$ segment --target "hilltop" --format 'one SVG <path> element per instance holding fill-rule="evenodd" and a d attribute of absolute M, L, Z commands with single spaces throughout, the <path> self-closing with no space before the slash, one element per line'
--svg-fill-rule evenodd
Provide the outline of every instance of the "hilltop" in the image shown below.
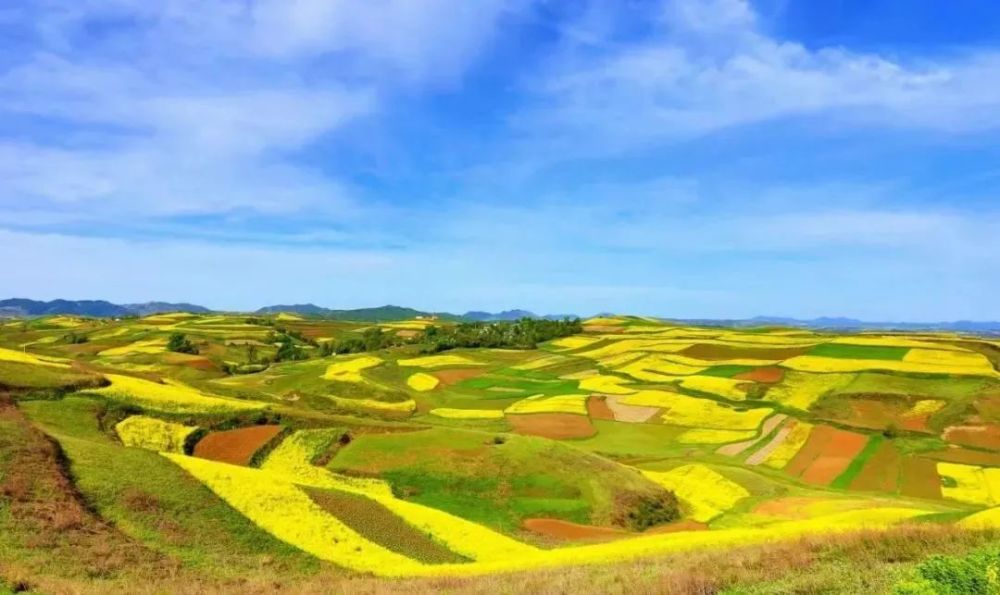
<path fill-rule="evenodd" d="M 420 577 L 452 577 L 451 589 L 482 592 L 524 581 L 546 584 L 558 572 L 575 590 L 589 590 L 594 579 L 625 590 L 685 592 L 770 584 L 808 591 L 887 592 L 903 581 L 931 585 L 938 574 L 923 574 L 923 558 L 943 551 L 956 557 L 952 568 L 976 568 L 1000 521 L 1000 344 L 984 336 L 950 333 L 824 332 L 791 328 L 694 326 L 610 315 L 574 322 L 451 322 L 422 318 L 378 323 L 315 319 L 282 313 L 241 315 L 171 313 L 116 320 L 58 315 L 0 325 L 0 511 L 0 531 L 7 539 L 0 584 L 39 590 L 129 591 L 138 579 L 161 590 L 232 589 L 236 584 L 333 585 L 372 575 L 372 588 L 442 589 Z M 755 563 L 776 556 L 800 561 L 793 565 Z M 697 575 L 698 564 L 712 564 L 713 576 Z"/>

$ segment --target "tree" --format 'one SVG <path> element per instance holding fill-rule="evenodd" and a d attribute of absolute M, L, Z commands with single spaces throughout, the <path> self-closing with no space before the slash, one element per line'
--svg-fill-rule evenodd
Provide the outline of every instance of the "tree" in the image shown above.
<path fill-rule="evenodd" d="M 257 346 L 249 342 L 246 346 L 247 357 L 248 363 L 255 363 L 257 356 Z"/>
<path fill-rule="evenodd" d="M 176 332 L 171 334 L 168 340 L 167 347 L 169 351 L 180 353 L 197 354 L 199 349 L 190 341 L 186 337 L 183 333 Z"/>

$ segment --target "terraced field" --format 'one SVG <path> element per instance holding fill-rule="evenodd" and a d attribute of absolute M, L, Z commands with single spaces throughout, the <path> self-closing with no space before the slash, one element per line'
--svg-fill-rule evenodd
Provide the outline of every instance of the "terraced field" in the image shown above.
<path fill-rule="evenodd" d="M 272 561 L 264 575 L 295 583 L 323 573 L 387 577 L 473 577 L 711 552 L 916 524 L 944 524 L 964 532 L 991 530 L 1000 523 L 1000 379 L 990 338 L 949 334 L 868 333 L 840 335 L 803 330 L 684 327 L 646 318 L 608 317 L 584 321 L 582 334 L 558 338 L 531 350 L 457 349 L 430 354 L 421 340 L 430 320 L 380 323 L 380 331 L 400 339 L 391 347 L 360 353 L 324 356 L 324 343 L 366 336 L 371 324 L 315 320 L 284 314 L 269 317 L 163 314 L 125 321 L 56 317 L 0 326 L 0 377 L 7 422 L 52 441 L 65 465 L 67 494 L 82 498 L 97 523 L 173 570 L 162 576 L 196 575 L 209 584 L 225 584 L 264 559 Z M 45 592 L 74 579 L 97 591 L 126 587 L 130 572 L 125 564 L 96 577 L 47 571 L 40 566 L 29 529 L 13 520 L 11 502 L 38 496 L 10 483 L 17 445 L 0 437 L 0 587 L 23 580 Z M 166 348 L 173 334 L 182 333 L 198 353 L 177 353 Z"/>

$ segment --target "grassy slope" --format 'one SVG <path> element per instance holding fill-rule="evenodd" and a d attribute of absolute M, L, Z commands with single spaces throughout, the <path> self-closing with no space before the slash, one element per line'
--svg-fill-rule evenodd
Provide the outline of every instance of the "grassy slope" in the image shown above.
<path fill-rule="evenodd" d="M 440 427 L 413 433 L 376 434 L 363 435 L 341 450 L 329 465 L 333 470 L 379 474 L 390 481 L 400 494 L 414 501 L 448 511 L 465 518 L 507 531 L 517 530 L 523 518 L 547 516 L 585 523 L 609 524 L 616 520 L 616 495 L 630 493 L 657 497 L 663 490 L 633 471 L 607 460 L 555 442 L 531 437 L 507 436 L 504 444 L 494 444 L 491 434 Z"/>
<path fill-rule="evenodd" d="M 236 577 L 249 572 L 281 573 L 291 575 L 314 572 L 322 566 L 316 560 L 276 540 L 230 508 L 202 485 L 155 452 L 124 448 L 98 430 L 95 416 L 100 402 L 82 397 L 68 397 L 61 401 L 37 401 L 21 403 L 21 407 L 32 421 L 59 443 L 69 459 L 71 472 L 78 488 L 91 506 L 103 517 L 114 524 L 126 534 L 155 550 L 178 560 L 187 568 L 196 568 L 208 575 Z"/>

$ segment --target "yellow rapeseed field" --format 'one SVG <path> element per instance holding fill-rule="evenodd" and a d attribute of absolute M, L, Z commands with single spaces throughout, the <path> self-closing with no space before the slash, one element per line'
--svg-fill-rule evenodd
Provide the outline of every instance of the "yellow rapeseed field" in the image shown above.
<path fill-rule="evenodd" d="M 769 388 L 765 395 L 765 399 L 772 401 L 807 412 L 811 405 L 828 392 L 847 385 L 854 377 L 850 374 L 818 374 L 792 371 L 788 371 L 780 383 Z"/>
<path fill-rule="evenodd" d="M 581 357 L 598 360 L 611 356 L 640 352 L 673 352 L 680 351 L 691 345 L 691 343 L 676 343 L 661 339 L 629 338 L 616 340 L 610 344 L 574 354 Z"/>
<path fill-rule="evenodd" d="M 342 476 L 309 464 L 312 453 L 306 444 L 309 440 L 309 435 L 298 432 L 292 436 L 288 448 L 284 443 L 267 459 L 262 467 L 264 471 L 275 474 L 285 481 L 315 487 L 339 489 L 369 498 L 379 503 L 401 518 L 406 523 L 427 534 L 453 551 L 474 560 L 485 560 L 536 553 L 536 548 L 521 543 L 480 525 L 442 511 L 394 497 L 388 484 L 375 479 L 357 478 Z"/>
<path fill-rule="evenodd" d="M 678 376 L 697 374 L 708 367 L 704 365 L 693 365 L 671 361 L 661 355 L 649 355 L 620 367 L 617 371 L 627 374 L 639 380 L 654 382 L 671 380 Z"/>
<path fill-rule="evenodd" d="M 917 401 L 908 411 L 903 413 L 903 417 L 912 417 L 936 413 L 945 406 L 946 402 L 941 400 L 931 399 L 925 399 Z"/>
<path fill-rule="evenodd" d="M 769 408 L 757 408 L 741 411 L 708 399 L 698 398 L 661 390 L 642 390 L 632 394 L 621 397 L 619 402 L 629 405 L 656 407 L 666 409 L 661 418 L 663 423 L 685 427 L 730 430 L 756 430 L 764 419 L 774 411 Z"/>
<path fill-rule="evenodd" d="M 579 388 L 584 391 L 588 391 L 596 393 L 621 395 L 635 392 L 635 390 L 627 387 L 628 380 L 616 376 L 599 374 L 582 378 L 579 382 Z"/>
<path fill-rule="evenodd" d="M 183 453 L 185 442 L 190 435 L 199 429 L 195 426 L 186 426 L 181 424 L 168 422 L 155 418 L 144 416 L 130 416 L 115 425 L 115 430 L 120 439 L 125 446 L 141 448 L 149 450 L 179 453 Z"/>
<path fill-rule="evenodd" d="M 511 414 L 550 413 L 568 413 L 586 415 L 587 411 L 586 403 L 588 395 L 563 395 L 555 396 L 535 395 L 521 400 L 508 407 L 504 413 Z"/>
<path fill-rule="evenodd" d="M 913 356 L 922 361 L 906 360 L 900 361 L 890 360 L 832 358 L 806 355 L 793 357 L 782 362 L 781 366 L 795 370 L 807 372 L 856 372 L 870 370 L 879 370 L 909 372 L 1000 377 L 1000 373 L 994 370 L 988 359 L 980 354 L 970 354 L 959 358 L 957 363 L 943 359 L 936 354 L 932 356 L 925 353 Z"/>
<path fill-rule="evenodd" d="M 988 357 L 980 353 L 958 350 L 925 349 L 917 348 L 911 348 L 903 358 L 904 362 L 927 364 L 934 366 L 955 366 L 973 368 L 991 367 Z"/>
<path fill-rule="evenodd" d="M 363 370 L 377 366 L 381 364 L 383 360 L 375 356 L 366 355 L 345 359 L 336 358 L 336 361 L 328 366 L 323 376 L 324 379 L 346 382 L 364 382 L 364 378 L 361 373 Z"/>
<path fill-rule="evenodd" d="M 746 489 L 702 464 L 690 464 L 681 466 L 666 472 L 642 471 L 643 475 L 658 484 L 674 492 L 681 504 L 682 510 L 688 518 L 706 523 L 732 508 L 737 502 L 751 495 Z"/>
<path fill-rule="evenodd" d="M 876 336 L 852 335 L 851 336 L 837 337 L 829 341 L 829 343 L 877 346 L 885 346 L 919 348 L 928 349 L 954 351 L 967 351 L 961 347 L 942 342 L 923 340 L 918 339 L 894 336 Z"/>
<path fill-rule="evenodd" d="M 97 389 L 88 389 L 88 392 L 99 394 L 113 399 L 136 403 L 141 406 L 156 410 L 181 413 L 196 413 L 229 412 L 263 409 L 267 404 L 257 401 L 233 399 L 205 394 L 191 387 L 179 383 L 163 384 L 128 376 L 105 374 L 106 378 L 111 382 L 110 386 Z"/>
<path fill-rule="evenodd" d="M 165 352 L 167 343 L 166 339 L 149 339 L 147 340 L 141 340 L 121 347 L 111 348 L 101 351 L 98 355 L 102 357 L 109 357 L 133 354 L 152 354 Z"/>
<path fill-rule="evenodd" d="M 994 507 L 971 515 L 959 521 L 957 525 L 964 528 L 973 529 L 995 529 L 1000 528 L 1000 507 Z"/>
<path fill-rule="evenodd" d="M 746 399 L 747 395 L 745 388 L 753 383 L 743 380 L 738 379 L 696 375 L 683 378 L 680 382 L 681 387 L 694 391 L 716 395 L 731 400 L 740 401 Z"/>
<path fill-rule="evenodd" d="M 31 364 L 55 366 L 56 367 L 70 367 L 65 362 L 66 360 L 44 356 L 40 356 L 28 353 L 22 351 L 0 348 L 0 360 Z"/>
<path fill-rule="evenodd" d="M 424 392 L 432 390 L 438 386 L 440 382 L 438 378 L 429 374 L 423 373 L 417 373 L 410 375 L 407 379 L 407 383 L 411 388 L 420 392 Z"/>
<path fill-rule="evenodd" d="M 559 355 L 550 355 L 532 359 L 527 362 L 513 366 L 514 369 L 521 370 L 536 370 L 551 366 L 567 361 L 566 357 Z"/>
<path fill-rule="evenodd" d="M 451 354 L 402 359 L 398 360 L 398 365 L 406 367 L 416 367 L 431 368 L 447 366 L 456 366 L 485 365 L 482 363 L 460 355 Z"/>
<path fill-rule="evenodd" d="M 992 506 L 1000 505 L 1000 469 L 982 467 L 954 463 L 938 462 L 937 469 L 940 476 L 952 479 L 956 486 L 942 485 L 942 495 L 945 497 L 973 504 L 978 504 Z"/>
<path fill-rule="evenodd" d="M 499 410 L 479 410 L 448 408 L 435 408 L 430 411 L 430 414 L 439 417 L 451 419 L 502 419 L 504 416 L 504 412 Z"/>
<path fill-rule="evenodd" d="M 290 482 L 315 487 L 362 492 L 367 495 L 392 497 L 391 485 L 379 479 L 352 477 L 333 473 L 324 468 L 312 465 L 311 460 L 318 454 L 315 450 L 315 441 L 327 438 L 330 432 L 339 433 L 339 430 L 319 429 L 317 430 L 299 430 L 284 439 L 267 457 L 261 465 L 262 469 L 279 476 Z"/>
<path fill-rule="evenodd" d="M 672 354 L 663 357 L 669 361 L 690 366 L 701 366 L 705 367 L 709 366 L 726 365 L 755 366 L 762 366 L 777 364 L 780 360 L 755 358 L 735 358 L 715 360 L 704 360 L 679 354 Z"/>
<path fill-rule="evenodd" d="M 592 337 L 580 336 L 576 335 L 557 339 L 550 342 L 551 346 L 564 350 L 571 350 L 580 349 L 592 345 L 602 339 Z"/>
<path fill-rule="evenodd" d="M 257 525 L 274 536 L 315 556 L 351 570 L 382 574 L 387 567 L 401 574 L 417 573 L 422 564 L 367 540 L 313 502 L 302 489 L 278 475 L 255 469 L 174 454 L 163 454 L 206 485 L 221 498 Z"/>
<path fill-rule="evenodd" d="M 784 440 L 773 449 L 763 461 L 764 464 L 775 469 L 781 469 L 785 467 L 798 452 L 807 441 L 813 429 L 813 425 L 800 420 L 796 420 Z"/>

